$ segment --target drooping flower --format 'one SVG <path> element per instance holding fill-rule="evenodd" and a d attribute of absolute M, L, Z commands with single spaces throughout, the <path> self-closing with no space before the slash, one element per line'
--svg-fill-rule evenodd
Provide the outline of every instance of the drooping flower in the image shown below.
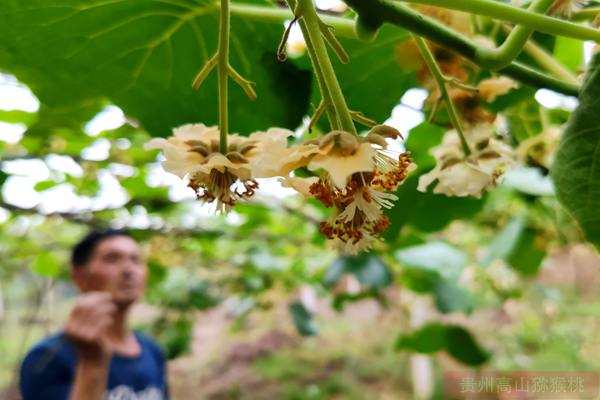
<path fill-rule="evenodd" d="M 482 193 L 495 187 L 507 167 L 513 163 L 512 149 L 507 145 L 492 137 L 493 129 L 492 125 L 485 125 L 466 131 L 467 137 L 472 153 L 465 159 L 459 137 L 456 131 L 447 132 L 441 144 L 433 149 L 432 153 L 437 161 L 436 167 L 428 173 L 421 176 L 419 180 L 418 190 L 425 192 L 430 185 L 437 181 L 433 192 L 437 194 L 444 194 L 448 196 L 472 196 L 480 199 Z"/>
<path fill-rule="evenodd" d="M 538 135 L 531 137 L 521 142 L 516 150 L 517 158 L 524 164 L 531 162 L 549 169 L 551 167 L 555 153 L 559 143 L 561 130 L 556 126 L 550 126 Z"/>
<path fill-rule="evenodd" d="M 502 76 L 494 78 L 489 78 L 481 81 L 477 86 L 479 98 L 488 102 L 492 102 L 499 96 L 505 95 L 512 90 L 518 88 L 518 84 L 513 80 L 505 76 Z"/>
<path fill-rule="evenodd" d="M 498 77 L 483 80 L 477 85 L 476 90 L 467 90 L 457 86 L 453 86 L 449 88 L 449 95 L 459 111 L 464 123 L 469 126 L 475 127 L 484 124 L 492 124 L 496 119 L 496 114 L 488 109 L 486 103 L 492 102 L 498 97 L 506 94 L 519 86 L 513 79 L 505 77 Z M 436 88 L 431 94 L 430 99 L 439 98 L 439 89 Z"/>
<path fill-rule="evenodd" d="M 345 131 L 334 131 L 323 137 L 318 143 L 318 153 L 314 155 L 308 164 L 308 169 L 321 172 L 318 180 L 309 182 L 296 178 L 289 178 L 283 183 L 305 193 L 307 185 L 309 194 L 326 206 L 334 208 L 334 212 L 330 219 L 320 223 L 320 231 L 343 252 L 353 254 L 369 249 L 382 232 L 388 228 L 390 221 L 383 211 L 392 207 L 397 197 L 392 193 L 406 178 L 413 165 L 408 153 L 396 153 L 387 149 L 386 137 L 397 139 L 400 133 L 391 127 L 377 126 L 365 137 L 358 137 Z"/>
<path fill-rule="evenodd" d="M 250 163 L 256 143 L 253 139 L 235 135 L 228 135 L 228 146 L 226 154 L 222 154 L 219 150 L 219 130 L 215 127 L 207 127 L 202 124 L 191 124 L 174 129 L 174 135 L 167 139 L 153 139 L 145 145 L 146 149 L 162 149 L 165 159 L 162 164 L 165 171 L 172 173 L 183 179 L 187 178 L 189 187 L 194 190 L 199 200 L 215 204 L 215 212 L 226 212 L 240 200 L 251 197 L 258 187 L 258 183 L 254 180 Z"/>
<path fill-rule="evenodd" d="M 310 159 L 318 150 L 318 145 L 309 143 L 288 146 L 288 138 L 293 136 L 293 132 L 285 129 L 277 128 L 271 128 L 265 132 L 256 132 L 250 135 L 250 139 L 254 141 L 255 147 L 252 152 L 251 168 L 253 173 L 253 178 L 285 177 L 289 176 L 292 171 L 307 164 Z"/>

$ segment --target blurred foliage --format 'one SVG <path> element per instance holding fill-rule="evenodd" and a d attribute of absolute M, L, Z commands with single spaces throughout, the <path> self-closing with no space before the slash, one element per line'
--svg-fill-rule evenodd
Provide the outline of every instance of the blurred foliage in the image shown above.
<path fill-rule="evenodd" d="M 70 9 L 82 2 L 67 0 L 59 7 L 45 7 L 44 0 L 27 1 L 29 13 L 21 9 L 24 0 L 11 0 L 0 5 L 0 70 L 16 75 L 40 99 L 39 111 L 0 110 L 0 122 L 25 125 L 26 131 L 19 141 L 0 141 L 0 184 L 5 189 L 0 204 L 0 303 L 9 301 L 14 282 L 31 289 L 18 298 L 37 310 L 48 290 L 69 280 L 69 247 L 91 228 L 127 227 L 141 243 L 147 256 L 149 271 L 147 301 L 158 313 L 139 326 L 159 339 L 171 359 L 189 353 L 198 316 L 213 308 L 225 309 L 233 330 L 243 331 L 254 314 L 276 310 L 279 303 L 285 303 L 288 323 L 313 341 L 328 330 L 329 319 L 314 310 L 301 291 L 311 287 L 319 300 L 326 300 L 337 313 L 374 300 L 380 309 L 409 314 L 386 331 L 388 342 L 379 339 L 381 368 L 390 371 L 404 352 L 443 353 L 470 367 L 488 363 L 507 368 L 523 367 L 516 355 L 540 358 L 524 367 L 540 364 L 544 348 L 549 359 L 571 356 L 572 365 L 596 365 L 573 352 L 572 331 L 566 336 L 543 328 L 550 319 L 567 332 L 570 320 L 538 310 L 538 303 L 569 311 L 576 302 L 571 298 L 558 298 L 553 290 L 527 285 L 538 277 L 549 259 L 560 249 L 585 240 L 577 224 L 559 203 L 551 183 L 547 186 L 548 168 L 530 155 L 521 161 L 527 171 L 480 199 L 456 198 L 416 191 L 418 177 L 436 166 L 429 150 L 438 145 L 449 126 L 442 116 L 412 128 L 405 143 L 418 167 L 397 192 L 399 199 L 388 213 L 392 226 L 373 252 L 353 257 L 339 256 L 327 248 L 317 224 L 328 216 L 320 203 L 295 196 L 262 195 L 239 206 L 228 216 L 212 216 L 194 200 L 185 183 L 171 181 L 162 173 L 156 153 L 143 150 L 142 145 L 155 136 L 167 136 L 172 126 L 200 120 L 210 125 L 217 120 L 216 84 L 210 78 L 205 89 L 194 93 L 189 83 L 215 43 L 215 20 L 209 12 L 173 26 L 195 1 L 159 2 L 112 2 L 105 7 L 75 8 L 69 19 L 55 19 L 61 7 Z M 231 93 L 233 129 L 243 134 L 275 125 L 296 129 L 318 98 L 306 54 L 283 64 L 276 62 L 273 52 L 283 27 L 256 23 L 241 23 L 233 18 L 234 35 L 251 59 L 245 60 L 235 51 L 232 62 L 257 83 L 259 101 L 251 104 L 241 91 Z M 595 69 L 582 96 L 582 106 L 569 124 L 553 171 L 558 197 L 579 222 L 589 241 L 598 244 L 598 132 L 595 116 L 600 83 Z M 353 61 L 347 65 L 335 65 L 350 106 L 383 123 L 407 91 L 419 85 L 416 73 L 399 63 L 398 46 L 408 33 L 386 28 L 369 47 L 350 39 L 342 40 Z M 485 106 L 502 114 L 505 139 L 516 146 L 553 128 L 558 129 L 570 118 L 568 109 L 547 109 L 536 100 L 533 88 L 518 88 Z M 298 376 L 308 379 L 310 367 L 324 368 L 320 359 L 301 360 L 283 352 L 256 361 L 256 368 L 263 376 L 288 382 L 288 398 L 315 399 L 354 391 L 344 378 L 330 374 L 317 385 L 298 385 Z M 500 332 L 498 341 L 488 346 L 489 326 L 465 323 L 482 312 L 501 312 L 522 298 L 529 306 L 509 332 Z M 40 162 L 48 172 L 29 180 L 32 207 L 8 201 L 6 189 L 26 172 L 14 172 L 14 162 Z M 581 66 L 582 43 L 561 39 L 544 42 L 545 47 L 574 71 Z M 112 105 L 120 106 L 127 117 L 121 126 L 92 135 L 85 125 Z M 398 291 L 410 299 L 429 299 L 431 315 L 440 320 L 418 327 L 410 325 L 411 303 L 398 299 Z M 44 209 L 45 200 L 62 187 L 74 191 L 79 203 L 54 201 L 54 209 Z M 102 195 L 110 185 L 125 198 L 120 202 Z M 148 22 L 134 17 L 141 8 L 152 15 Z M 343 357 L 340 369 L 361 369 Z M 99 35 L 99 23 L 115 28 Z M 211 45 L 200 51 L 198 38 Z M 72 288 L 63 290 L 66 298 L 74 296 Z M 306 131 L 299 140 L 314 138 Z M 515 339 L 504 344 L 504 335 Z M 60 155 L 62 164 L 51 161 Z"/>

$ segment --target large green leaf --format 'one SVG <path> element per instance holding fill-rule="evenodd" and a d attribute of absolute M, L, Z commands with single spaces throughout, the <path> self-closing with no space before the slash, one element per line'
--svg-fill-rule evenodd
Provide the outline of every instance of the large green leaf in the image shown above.
<path fill-rule="evenodd" d="M 339 37 L 339 40 L 349 56 L 350 62 L 346 64 L 342 64 L 333 52 L 330 52 L 338 79 L 349 108 L 355 111 L 361 112 L 368 117 L 382 123 L 390 117 L 393 107 L 399 103 L 402 96 L 408 89 L 418 86 L 415 73 L 402 68 L 397 60 L 398 56 L 396 49 L 397 45 L 408 37 L 408 31 L 389 26 L 384 27 L 374 42 L 367 44 L 357 40 Z M 312 69 L 308 55 L 290 61 L 304 69 Z M 319 104 L 321 96 L 315 79 L 311 101 L 315 105 Z M 328 125 L 324 116 L 320 125 L 323 129 L 327 129 Z"/>
<path fill-rule="evenodd" d="M 589 241 L 600 247 L 600 182 L 600 124 L 598 124 L 598 114 L 600 110 L 600 55 L 597 55 L 591 65 L 589 76 L 581 92 L 579 106 L 569 121 L 557 152 L 552 172 L 558 199 L 562 204 L 575 218 L 579 223 Z"/>
<path fill-rule="evenodd" d="M 415 73 L 409 70 L 402 69 L 398 61 L 397 44 L 409 37 L 409 32 L 390 26 L 382 27 L 376 40 L 368 44 L 354 40 L 343 40 L 343 44 L 350 57 L 350 63 L 335 65 L 337 74 L 342 86 L 346 100 L 351 109 L 362 112 L 367 116 L 381 123 L 390 117 L 393 107 L 397 105 L 405 92 L 412 87 L 418 86 Z"/>
<path fill-rule="evenodd" d="M 126 114 L 138 119 L 153 135 L 168 135 L 172 126 L 199 121 L 213 125 L 217 120 L 217 99 L 216 76 L 212 75 L 198 91 L 191 90 L 191 80 L 216 49 L 218 28 L 218 3 L 206 0 L 144 0 L 130 1 L 108 0 L 65 0 L 49 2 L 42 0 L 7 0 L 0 3 L 0 68 L 15 75 L 29 86 L 43 103 L 52 106 L 67 106 L 99 98 L 107 98 L 124 110 Z M 247 78 L 256 82 L 260 101 L 250 102 L 241 89 L 232 84 L 230 95 L 231 130 L 243 133 L 275 126 L 296 127 L 306 112 L 311 84 L 310 71 L 299 71 L 292 63 L 279 63 L 274 53 L 284 27 L 273 24 L 261 24 L 233 16 L 232 24 L 231 63 Z"/>

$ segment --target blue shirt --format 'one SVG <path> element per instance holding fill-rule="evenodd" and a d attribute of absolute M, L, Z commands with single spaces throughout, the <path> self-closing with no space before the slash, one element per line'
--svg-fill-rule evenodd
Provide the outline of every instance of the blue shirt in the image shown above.
<path fill-rule="evenodd" d="M 68 400 L 74 379 L 77 359 L 74 347 L 62 332 L 42 340 L 28 353 L 22 364 L 20 374 L 20 386 L 23 400 Z M 111 358 L 107 391 L 105 395 L 105 400 L 163 400 L 168 398 L 166 379 L 165 357 L 159 347 L 149 338 L 138 333 L 134 333 L 141 347 L 139 356 L 129 357 L 116 354 Z"/>

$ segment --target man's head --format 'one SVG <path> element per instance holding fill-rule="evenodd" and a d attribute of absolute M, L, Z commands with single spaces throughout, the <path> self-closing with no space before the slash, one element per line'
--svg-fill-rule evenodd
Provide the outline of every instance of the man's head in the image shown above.
<path fill-rule="evenodd" d="M 110 293 L 116 305 L 120 307 L 128 307 L 143 295 L 147 276 L 147 269 L 138 244 L 126 231 L 118 230 L 109 230 L 92 232 L 82 239 L 73 249 L 71 260 L 73 271 L 73 280 L 82 292 L 101 291 Z"/>

